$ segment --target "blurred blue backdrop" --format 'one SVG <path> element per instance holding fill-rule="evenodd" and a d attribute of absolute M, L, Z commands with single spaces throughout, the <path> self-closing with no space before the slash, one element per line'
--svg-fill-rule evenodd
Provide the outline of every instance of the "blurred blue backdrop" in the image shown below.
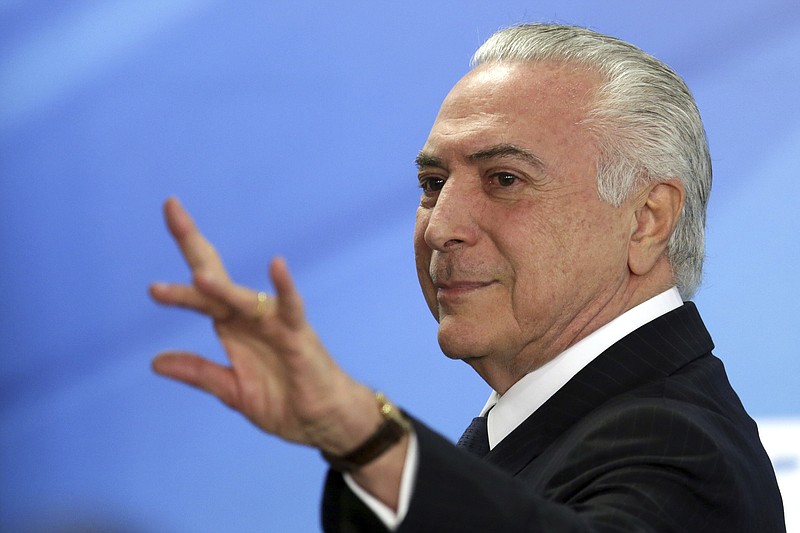
<path fill-rule="evenodd" d="M 313 450 L 287 445 L 261 433 L 213 399 L 152 375 L 148 360 L 161 349 L 187 348 L 218 358 L 221 354 L 207 321 L 189 313 L 158 308 L 147 299 L 146 285 L 153 280 L 185 280 L 187 273 L 163 226 L 159 207 L 167 195 L 178 195 L 220 250 L 238 281 L 266 289 L 266 262 L 274 254 L 286 255 L 305 298 L 311 319 L 343 367 L 455 439 L 484 401 L 489 390 L 466 365 L 449 361 L 438 350 L 433 322 L 419 293 L 413 266 L 411 234 L 418 192 L 413 161 L 448 90 L 467 70 L 470 53 L 498 27 L 522 21 L 555 21 L 583 25 L 629 40 L 672 65 L 694 89 L 710 138 L 716 177 L 709 215 L 706 281 L 696 299 L 743 402 L 762 425 L 790 509 L 798 504 L 800 427 L 799 358 L 800 221 L 795 210 L 800 191 L 800 3 L 794 0 L 632 2 L 486 1 L 225 2 L 212 0 L 0 1 L 0 275 L 2 356 L 0 370 L 0 531 L 66 531 L 70 526 L 153 532 L 316 531 L 324 465 Z"/>

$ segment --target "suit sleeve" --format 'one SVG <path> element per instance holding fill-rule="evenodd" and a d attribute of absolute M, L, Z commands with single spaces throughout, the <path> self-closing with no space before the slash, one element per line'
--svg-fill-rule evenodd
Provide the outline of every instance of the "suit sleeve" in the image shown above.
<path fill-rule="evenodd" d="M 751 444 L 725 421 L 660 401 L 618 406 L 583 421 L 539 457 L 534 457 L 520 472 L 507 472 L 458 449 L 423 424 L 415 422 L 419 445 L 419 468 L 409 511 L 398 532 L 454 531 L 473 532 L 497 531 L 512 532 L 743 531 L 785 532 L 782 516 L 776 516 L 774 502 L 764 506 L 752 492 L 761 482 L 751 477 Z M 337 473 L 328 476 L 323 506 L 323 524 L 327 532 L 386 531 L 380 522 L 346 487 Z"/>
<path fill-rule="evenodd" d="M 495 529 L 499 516 L 504 516 L 503 524 L 517 522 L 512 501 L 525 503 L 536 496 L 525 483 L 465 452 L 420 422 L 413 420 L 417 436 L 420 465 L 408 514 L 397 531 L 401 532 L 452 531 L 531 531 L 527 529 Z M 329 471 L 323 496 L 322 517 L 324 530 L 331 533 L 386 532 L 386 527 L 349 488 L 340 473 Z M 519 496 L 518 490 L 527 497 L 505 500 L 502 492 Z M 471 502 L 479 502 L 482 507 L 477 507 Z M 500 494 L 491 487 L 501 488 Z M 494 506 L 490 511 L 486 506 Z"/>

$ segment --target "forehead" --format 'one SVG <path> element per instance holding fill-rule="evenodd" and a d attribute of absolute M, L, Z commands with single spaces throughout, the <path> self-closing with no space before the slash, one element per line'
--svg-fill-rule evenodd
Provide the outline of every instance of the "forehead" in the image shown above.
<path fill-rule="evenodd" d="M 587 142 L 587 133 L 581 123 L 590 107 L 595 92 L 601 81 L 599 75 L 579 65 L 555 62 L 503 62 L 480 65 L 460 80 L 448 95 L 443 103 L 425 147 L 425 151 L 440 151 L 458 143 L 468 150 L 479 150 L 487 145 L 510 144 L 532 148 L 542 144 L 556 146 L 571 142 Z"/>

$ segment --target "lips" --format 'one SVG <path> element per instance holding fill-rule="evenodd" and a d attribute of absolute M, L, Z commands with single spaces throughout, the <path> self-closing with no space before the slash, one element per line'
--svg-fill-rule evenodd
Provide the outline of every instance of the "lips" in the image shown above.
<path fill-rule="evenodd" d="M 446 283 L 439 283 L 435 284 L 437 291 L 437 299 L 441 300 L 451 300 L 456 298 L 465 297 L 482 290 L 494 284 L 496 281 L 449 281 Z"/>
<path fill-rule="evenodd" d="M 429 274 L 435 293 L 436 297 L 440 304 L 451 301 L 456 301 L 477 294 L 498 283 L 499 279 L 495 276 L 494 271 L 482 262 L 478 263 L 462 259 L 456 262 L 455 257 L 434 253 L 429 263 Z"/>

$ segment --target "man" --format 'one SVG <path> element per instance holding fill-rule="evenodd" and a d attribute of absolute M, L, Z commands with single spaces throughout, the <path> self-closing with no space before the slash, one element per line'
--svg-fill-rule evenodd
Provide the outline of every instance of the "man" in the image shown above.
<path fill-rule="evenodd" d="M 216 254 L 175 199 L 166 202 L 166 220 L 195 276 L 192 285 L 154 285 L 150 292 L 161 303 L 191 308 L 211 316 L 232 365 L 228 368 L 187 353 L 162 354 L 154 362 L 155 371 L 209 391 L 270 434 L 319 448 L 332 465 L 322 509 L 325 528 L 332 531 L 647 531 L 784 531 L 782 504 L 774 475 L 755 428 L 730 386 L 720 361 L 711 354 L 712 342 L 689 298 L 699 283 L 703 252 L 703 229 L 711 172 L 704 131 L 694 101 L 681 79 L 666 66 L 627 43 L 575 27 L 526 24 L 499 32 L 477 51 L 473 69 L 451 90 L 417 159 L 422 196 L 415 231 L 416 264 L 423 293 L 439 325 L 439 342 L 445 354 L 469 363 L 495 391 L 463 444 L 475 453 L 458 449 L 415 420 L 411 422 L 383 397 L 341 372 L 308 325 L 284 261 L 274 260 L 270 269 L 275 298 L 232 284 Z"/>

